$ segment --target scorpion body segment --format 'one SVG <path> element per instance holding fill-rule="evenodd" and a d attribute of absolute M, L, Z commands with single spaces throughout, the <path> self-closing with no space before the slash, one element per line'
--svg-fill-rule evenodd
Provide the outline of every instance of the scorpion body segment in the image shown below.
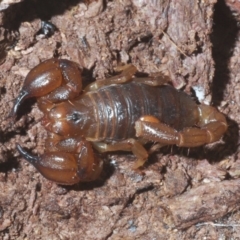
<path fill-rule="evenodd" d="M 194 147 L 218 141 L 227 129 L 226 118 L 214 108 L 206 105 L 198 105 L 186 94 L 175 89 L 169 85 L 164 84 L 169 80 L 165 77 L 156 76 L 141 78 L 132 78 L 137 69 L 132 65 L 124 66 L 121 74 L 113 77 L 92 83 L 82 91 L 81 70 L 76 64 L 67 60 L 50 59 L 35 67 L 27 76 L 23 87 L 9 117 L 15 117 L 19 106 L 26 97 L 38 97 L 38 106 L 44 114 L 42 124 L 50 133 L 46 143 L 46 152 L 41 156 L 37 157 L 29 154 L 18 145 L 17 147 L 22 156 L 37 168 L 46 178 L 62 184 L 73 184 L 80 181 L 91 181 L 97 179 L 102 169 L 102 161 L 99 153 L 123 150 L 132 152 L 138 159 L 133 167 L 137 168 L 143 165 L 147 159 L 149 154 L 143 145 L 148 142 L 157 142 L 161 145 L 175 144 L 184 147 Z"/>

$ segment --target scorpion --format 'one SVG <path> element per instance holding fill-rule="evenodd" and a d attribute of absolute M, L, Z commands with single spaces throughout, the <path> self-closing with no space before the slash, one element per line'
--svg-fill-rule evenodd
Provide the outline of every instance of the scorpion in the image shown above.
<path fill-rule="evenodd" d="M 31 70 L 26 77 L 22 88 L 8 117 L 16 118 L 19 107 L 25 99 L 36 96 L 39 109 L 44 113 L 41 123 L 49 133 L 45 143 L 45 152 L 41 155 L 32 155 L 18 144 L 16 146 L 21 156 L 34 166 L 44 177 L 59 184 L 73 185 L 79 182 L 94 181 L 100 176 L 103 166 L 103 161 L 100 153 L 118 151 L 130 151 L 136 158 L 133 168 L 138 168 L 144 165 L 149 155 L 149 151 L 144 147 L 146 143 L 152 142 L 161 146 L 168 145 L 175 145 L 181 147 L 195 147 L 219 141 L 228 128 L 225 116 L 212 106 L 197 103 L 186 93 L 178 90 L 169 84 L 169 78 L 159 74 L 146 77 L 133 77 L 137 71 L 136 66 L 129 64 L 121 67 L 118 75 L 91 83 L 83 89 L 82 82 L 82 69 L 77 63 L 67 60 L 54 58 L 42 62 Z"/>

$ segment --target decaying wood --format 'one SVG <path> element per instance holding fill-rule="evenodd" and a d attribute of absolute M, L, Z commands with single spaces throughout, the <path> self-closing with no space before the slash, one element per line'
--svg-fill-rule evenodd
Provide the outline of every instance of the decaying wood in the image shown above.
<path fill-rule="evenodd" d="M 79 0 L 61 1 L 56 0 L 32 1 L 26 0 L 10 5 L 0 13 L 1 27 L 9 34 L 3 39 L 15 39 L 4 50 L 4 60 L 0 66 L 0 112 L 1 116 L 0 133 L 0 238 L 6 239 L 205 239 L 234 238 L 239 236 L 239 192 L 239 163 L 238 142 L 240 117 L 238 109 L 240 105 L 239 90 L 239 43 L 237 22 L 223 0 L 191 1 L 166 0 L 162 1 L 151 0 L 93 1 L 84 2 Z M 35 106 L 33 101 L 27 101 L 21 111 L 17 122 L 11 126 L 6 118 L 13 104 L 12 100 L 17 96 L 27 72 L 42 61 L 52 57 L 60 57 L 75 61 L 83 66 L 86 82 L 114 74 L 114 68 L 119 65 L 131 62 L 137 67 L 140 76 L 151 73 L 162 72 L 171 78 L 174 86 L 197 96 L 200 102 L 213 103 L 228 117 L 229 130 L 220 143 L 202 148 L 192 149 L 181 149 L 174 147 L 167 147 L 152 155 L 144 170 L 137 172 L 131 169 L 134 160 L 132 155 L 127 153 L 114 153 L 106 156 L 104 170 L 100 180 L 96 182 L 68 187 L 59 186 L 46 180 L 21 158 L 14 147 L 17 142 L 30 149 L 36 154 L 44 151 L 44 141 L 46 134 L 40 123 L 42 114 Z M 44 36 L 40 30 L 42 20 L 51 22 L 58 28 L 52 36 Z M 223 225 L 216 226 L 216 222 Z"/>

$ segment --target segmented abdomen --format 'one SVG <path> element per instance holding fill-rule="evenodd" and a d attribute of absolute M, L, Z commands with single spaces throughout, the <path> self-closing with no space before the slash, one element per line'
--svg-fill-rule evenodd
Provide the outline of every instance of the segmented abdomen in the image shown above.
<path fill-rule="evenodd" d="M 164 123 L 168 124 L 176 129 L 180 129 L 186 126 L 192 126 L 196 121 L 196 117 L 193 112 L 196 108 L 196 104 L 192 101 L 188 95 L 182 92 L 179 92 L 170 86 L 153 87 L 145 84 L 132 83 L 130 83 L 119 85 L 111 85 L 86 94 L 92 103 L 92 106 L 95 108 L 94 115 L 96 122 L 95 128 L 94 138 L 101 140 L 116 140 L 116 141 L 125 139 L 135 137 L 135 128 L 134 130 L 135 123 L 141 116 L 148 115 L 154 116 Z"/>

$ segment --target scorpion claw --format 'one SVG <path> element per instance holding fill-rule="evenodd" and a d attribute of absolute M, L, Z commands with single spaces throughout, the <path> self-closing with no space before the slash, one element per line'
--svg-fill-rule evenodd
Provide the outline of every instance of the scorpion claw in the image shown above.
<path fill-rule="evenodd" d="M 56 182 L 60 184 L 64 184 L 71 185 L 76 183 L 80 181 L 77 175 L 77 167 L 75 159 L 73 155 L 66 153 L 61 152 L 59 153 L 46 153 L 42 155 L 38 156 L 35 156 L 30 154 L 26 151 L 18 144 L 17 143 L 16 147 L 22 157 L 35 167 L 44 177 L 48 179 Z"/>
<path fill-rule="evenodd" d="M 21 91 L 19 95 L 16 99 L 14 103 L 14 105 L 12 109 L 7 118 L 10 118 L 15 119 L 16 117 L 17 112 L 19 108 L 22 103 L 28 96 L 28 92 L 24 91 Z"/>
<path fill-rule="evenodd" d="M 37 163 L 35 162 L 39 161 L 39 157 L 37 156 L 31 155 L 26 151 L 22 148 L 20 144 L 17 144 L 16 147 L 18 151 L 24 159 L 28 160 L 27 161 L 33 165 L 36 165 L 33 163 Z"/>
<path fill-rule="evenodd" d="M 56 152 L 47 152 L 42 155 L 38 156 L 31 155 L 26 151 L 18 144 L 15 146 L 23 158 L 27 160 L 31 164 L 46 178 L 57 183 L 67 185 L 71 185 L 79 182 L 80 181 L 92 181 L 99 177 L 102 169 L 102 163 L 100 159 L 96 158 L 91 147 L 90 143 L 86 143 L 87 146 L 82 146 L 82 151 L 78 154 L 63 152 L 62 151 Z"/>

